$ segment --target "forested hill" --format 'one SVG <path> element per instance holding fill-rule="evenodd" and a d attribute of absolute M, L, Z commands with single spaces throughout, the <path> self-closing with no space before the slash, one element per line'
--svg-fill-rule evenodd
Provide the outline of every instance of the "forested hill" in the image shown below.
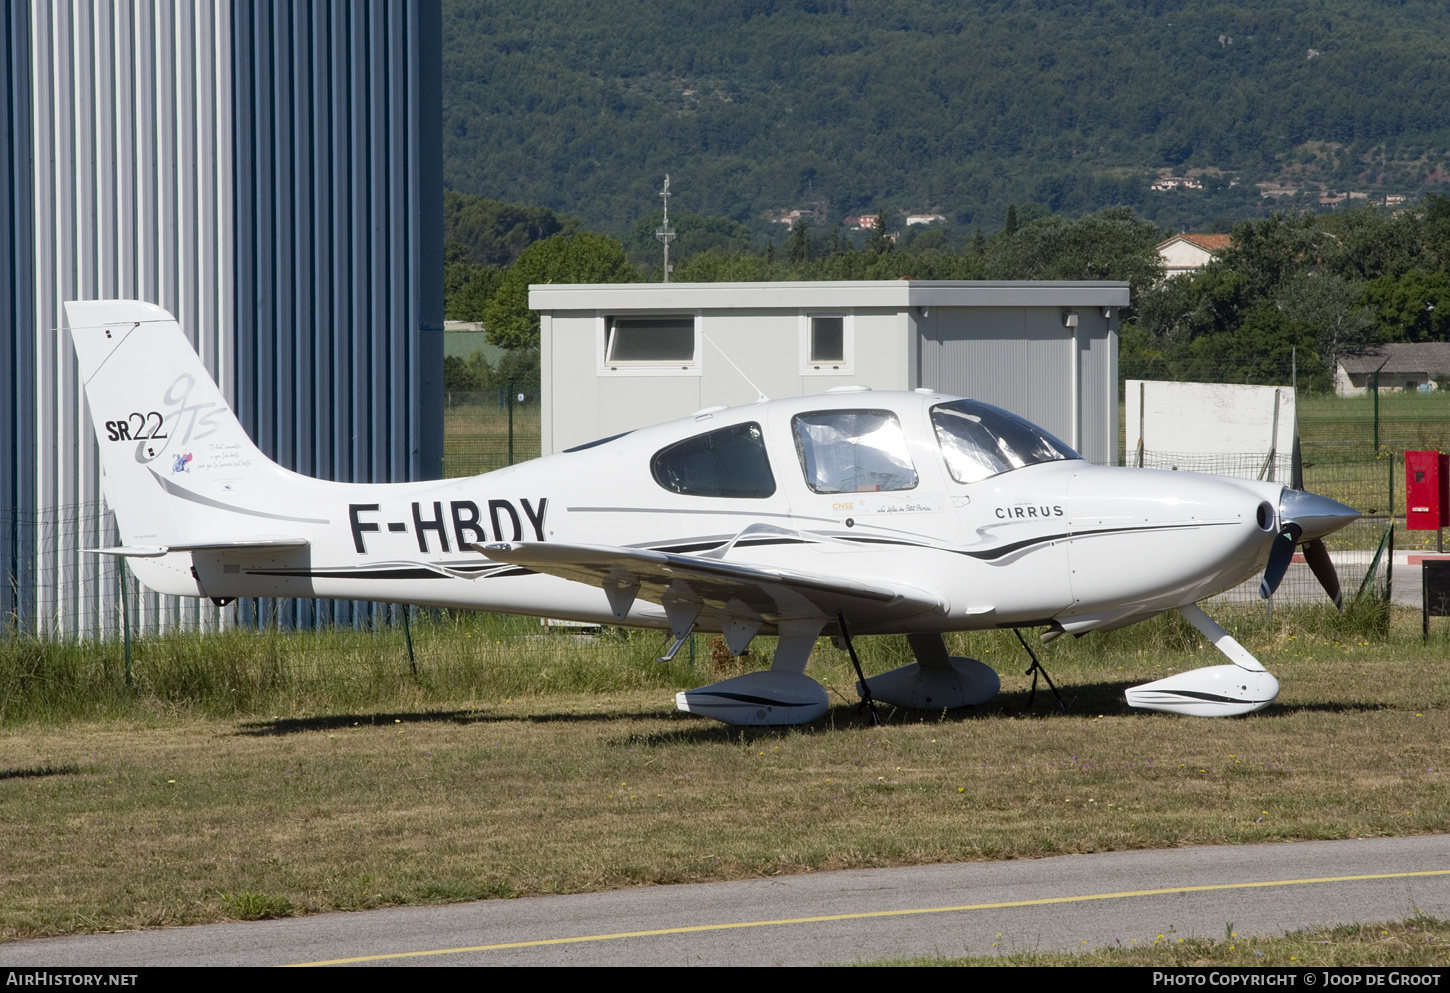
<path fill-rule="evenodd" d="M 445 180 L 453 190 L 576 214 L 588 227 L 622 235 L 659 203 L 657 192 L 667 171 L 681 212 L 728 217 L 762 231 L 766 216 L 812 207 L 831 221 L 869 211 L 941 213 L 957 224 L 995 229 L 1012 201 L 1073 213 L 1126 203 L 1163 227 L 1226 230 L 1229 221 L 1317 203 L 1325 193 L 1416 196 L 1450 176 L 1450 16 L 1443 1 L 1249 0 L 1216 6 L 1173 0 L 975 0 L 535 0 L 530 4 L 444 0 Z M 1152 180 L 1167 175 L 1198 180 L 1204 189 L 1149 190 Z"/>

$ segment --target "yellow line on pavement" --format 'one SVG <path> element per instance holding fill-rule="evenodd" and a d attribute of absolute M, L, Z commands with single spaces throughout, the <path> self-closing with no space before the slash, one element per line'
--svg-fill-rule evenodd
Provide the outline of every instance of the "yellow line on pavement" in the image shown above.
<path fill-rule="evenodd" d="M 614 940 L 618 939 L 682 934 L 757 927 L 1025 907 L 1185 893 L 1385 879 L 1450 875 L 1450 870 L 1387 873 L 1178 887 L 939 907 L 862 912 L 806 917 L 722 923 L 511 942 L 463 947 L 383 954 L 326 960 L 293 964 L 297 966 L 342 965 L 386 960 Z"/>

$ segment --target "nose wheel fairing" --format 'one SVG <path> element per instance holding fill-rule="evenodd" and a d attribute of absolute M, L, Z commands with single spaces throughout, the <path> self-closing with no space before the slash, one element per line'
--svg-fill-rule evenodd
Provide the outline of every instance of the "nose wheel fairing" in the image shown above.
<path fill-rule="evenodd" d="M 1232 663 L 1193 670 L 1128 689 L 1125 695 L 1131 707 L 1202 717 L 1241 716 L 1261 709 L 1276 700 L 1280 688 L 1277 679 L 1268 671 L 1252 672 Z"/>
<path fill-rule="evenodd" d="M 1181 614 L 1212 642 L 1233 664 L 1196 669 L 1130 688 L 1124 694 L 1131 707 L 1195 716 L 1240 716 L 1265 708 L 1277 698 L 1280 688 L 1278 681 L 1257 659 L 1194 603 L 1178 608 Z"/>

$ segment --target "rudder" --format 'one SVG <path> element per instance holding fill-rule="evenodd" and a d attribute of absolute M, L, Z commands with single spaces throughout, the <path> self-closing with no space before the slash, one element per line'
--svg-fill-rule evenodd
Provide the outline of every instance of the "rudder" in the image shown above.
<path fill-rule="evenodd" d="M 115 511 L 123 543 L 129 546 L 173 546 L 195 541 L 201 535 L 224 536 L 237 530 L 235 518 L 214 506 L 217 497 L 257 497 L 264 489 L 261 478 L 288 475 L 263 455 L 248 436 L 172 315 L 151 303 L 123 301 L 67 301 L 64 306 L 101 455 L 105 499 Z"/>

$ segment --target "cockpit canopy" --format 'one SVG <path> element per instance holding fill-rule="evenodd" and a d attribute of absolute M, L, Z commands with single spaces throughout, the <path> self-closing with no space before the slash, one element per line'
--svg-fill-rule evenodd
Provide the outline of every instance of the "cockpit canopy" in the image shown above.
<path fill-rule="evenodd" d="M 791 417 L 795 453 L 806 485 L 816 494 L 906 491 L 918 487 L 920 480 L 900 413 L 886 408 L 808 410 Z M 943 458 L 953 480 L 970 484 L 1029 464 L 1081 458 L 1062 441 L 1020 417 L 992 405 L 967 399 L 934 405 L 929 411 Z M 762 500 L 776 493 L 776 479 L 761 423 L 751 421 L 717 428 L 674 443 L 656 451 L 651 461 L 652 476 L 663 489 L 687 496 Z"/>
<path fill-rule="evenodd" d="M 991 404 L 970 400 L 960 400 L 935 406 L 931 410 L 932 421 L 951 476 L 959 483 L 972 483 L 1006 471 L 1038 463 L 1082 458 L 1062 441 L 1026 420 Z"/>

